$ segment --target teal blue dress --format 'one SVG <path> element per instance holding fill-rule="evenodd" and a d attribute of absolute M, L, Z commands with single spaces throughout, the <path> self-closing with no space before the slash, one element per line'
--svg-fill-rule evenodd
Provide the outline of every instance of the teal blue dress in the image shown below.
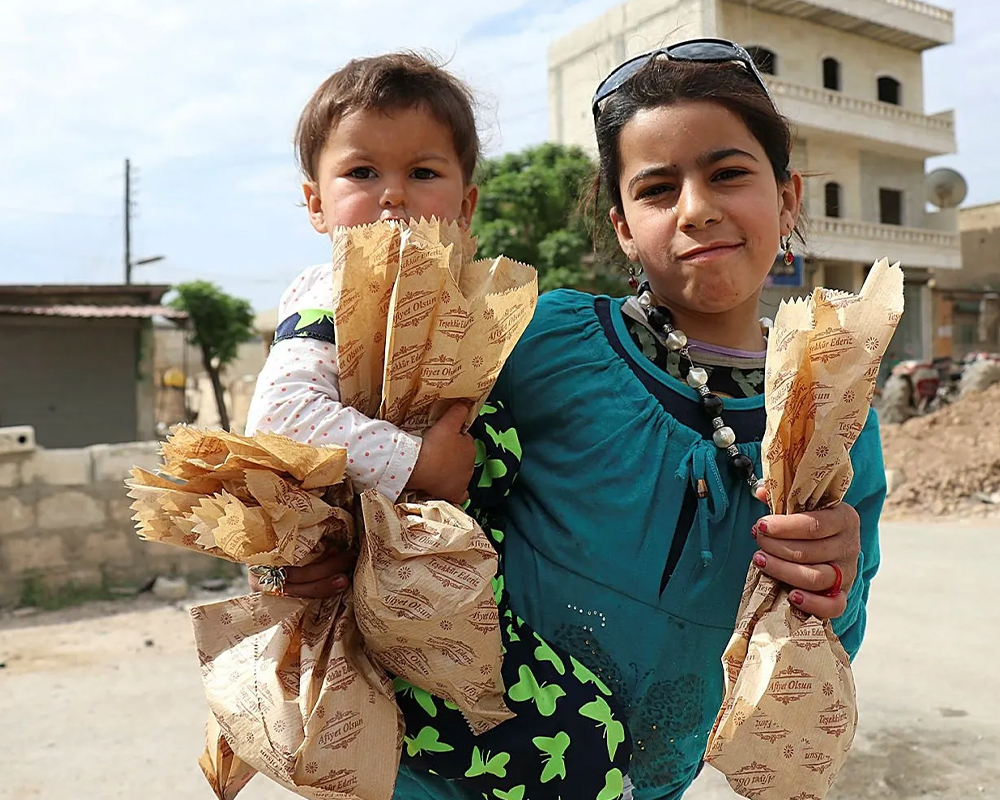
<path fill-rule="evenodd" d="M 629 772 L 636 800 L 672 800 L 681 796 L 700 770 L 707 739 L 723 696 L 722 653 L 730 637 L 749 562 L 756 549 L 750 527 L 767 510 L 731 471 L 724 453 L 717 451 L 694 390 L 652 365 L 628 334 L 621 309 L 624 302 L 561 289 L 541 297 L 536 315 L 505 368 L 492 396 L 511 412 L 523 448 L 519 473 L 502 509 L 506 585 L 512 610 L 547 640 L 567 650 L 606 683 L 624 710 L 634 749 Z M 858 577 L 851 590 L 846 611 L 832 625 L 852 658 L 864 637 L 868 592 L 879 563 L 878 521 L 886 490 L 877 418 L 871 413 L 851 453 L 856 476 L 844 501 L 856 508 L 862 524 Z M 724 418 L 760 474 L 760 442 L 764 429 L 763 396 L 725 400 Z M 468 800 L 482 795 L 403 764 L 394 800 Z M 693 487 L 703 480 L 709 494 L 700 500 Z"/>

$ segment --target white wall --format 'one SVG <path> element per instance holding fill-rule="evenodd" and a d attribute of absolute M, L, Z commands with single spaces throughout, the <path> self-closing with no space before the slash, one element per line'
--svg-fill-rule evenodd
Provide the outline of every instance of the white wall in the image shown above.
<path fill-rule="evenodd" d="M 714 0 L 633 0 L 612 9 L 605 14 L 553 43 L 549 51 L 549 94 L 550 138 L 554 141 L 583 147 L 595 153 L 591 100 L 598 83 L 616 66 L 629 58 L 673 41 L 709 35 L 715 26 Z"/>
<path fill-rule="evenodd" d="M 902 226 L 909 227 L 924 227 L 925 189 L 924 162 L 895 158 L 881 154 L 862 151 L 859 155 L 859 162 L 863 179 L 861 190 L 861 220 L 879 222 L 879 188 L 900 190 L 904 193 Z"/>
<path fill-rule="evenodd" d="M 845 95 L 877 101 L 877 78 L 889 74 L 901 83 L 901 107 L 923 114 L 923 80 L 921 55 L 916 52 L 829 27 L 792 17 L 760 11 L 748 5 L 722 2 L 719 35 L 747 45 L 764 46 L 778 54 L 777 79 L 807 86 L 823 87 L 822 60 L 829 56 L 841 62 L 841 90 Z"/>

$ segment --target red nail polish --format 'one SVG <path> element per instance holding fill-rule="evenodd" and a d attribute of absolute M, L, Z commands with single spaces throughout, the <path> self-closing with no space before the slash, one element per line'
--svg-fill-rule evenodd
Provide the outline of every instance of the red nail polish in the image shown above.
<path fill-rule="evenodd" d="M 756 525 L 754 525 L 751 530 L 751 534 L 754 539 L 756 539 L 758 535 L 758 529 Z"/>
<path fill-rule="evenodd" d="M 796 605 L 801 605 L 804 600 L 804 595 L 799 591 L 792 591 L 789 596 L 790 602 Z"/>
<path fill-rule="evenodd" d="M 766 521 L 760 520 L 757 524 L 758 530 L 760 533 L 767 534 L 768 532 L 768 527 Z"/>
<path fill-rule="evenodd" d="M 757 552 L 753 557 L 753 563 L 759 568 L 763 569 L 766 565 L 767 562 L 764 554 Z"/>

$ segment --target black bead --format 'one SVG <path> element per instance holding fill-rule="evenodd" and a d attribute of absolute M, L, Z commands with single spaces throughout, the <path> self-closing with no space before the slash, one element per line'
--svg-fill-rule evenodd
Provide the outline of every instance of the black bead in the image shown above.
<path fill-rule="evenodd" d="M 731 463 L 734 468 L 745 473 L 750 473 L 753 469 L 753 461 L 746 455 L 741 453 L 731 458 Z"/>
<path fill-rule="evenodd" d="M 713 393 L 709 393 L 701 397 L 701 401 L 703 409 L 709 417 L 713 418 L 722 416 L 723 408 L 723 402 L 721 398 Z"/>
<path fill-rule="evenodd" d="M 637 296 L 641 296 L 645 292 L 651 292 L 650 285 L 648 281 L 642 281 L 639 285 L 637 289 Z"/>
<path fill-rule="evenodd" d="M 671 318 L 669 312 L 665 309 L 661 307 L 650 307 L 647 312 L 647 319 L 651 327 L 658 331 L 662 330 L 664 326 L 671 323 Z"/>

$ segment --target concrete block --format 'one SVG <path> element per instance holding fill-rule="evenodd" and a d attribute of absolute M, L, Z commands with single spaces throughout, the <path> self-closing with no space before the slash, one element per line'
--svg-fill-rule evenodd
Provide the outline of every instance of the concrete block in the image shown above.
<path fill-rule="evenodd" d="M 6 572 L 17 575 L 29 571 L 49 572 L 64 569 L 68 564 L 65 546 L 62 538 L 57 535 L 32 535 L 6 539 L 2 545 L 2 561 Z"/>
<path fill-rule="evenodd" d="M 6 535 L 24 532 L 34 527 L 36 519 L 34 507 L 23 502 L 17 497 L 12 496 L 0 500 L 0 535 Z"/>
<path fill-rule="evenodd" d="M 22 484 L 21 471 L 21 466 L 15 460 L 0 460 L 0 489 L 18 488 Z"/>
<path fill-rule="evenodd" d="M 21 453 L 29 453 L 35 450 L 36 446 L 35 433 L 33 426 L 15 426 L 13 427 L 0 427 L 0 454 Z"/>
<path fill-rule="evenodd" d="M 74 566 L 74 568 L 65 575 L 59 574 L 58 579 L 46 581 L 53 588 L 74 586 L 78 589 L 88 587 L 100 587 L 104 580 L 104 575 L 100 567 L 88 566 Z"/>
<path fill-rule="evenodd" d="M 155 580 L 152 589 L 153 595 L 158 598 L 168 600 L 177 600 L 184 599 L 188 593 L 188 585 L 187 581 L 183 576 L 174 578 L 166 576 L 158 576 Z"/>
<path fill-rule="evenodd" d="M 78 491 L 64 491 L 45 498 L 38 503 L 38 524 L 41 529 L 47 530 L 84 528 L 105 523 L 106 515 L 104 503 L 85 493 Z"/>
<path fill-rule="evenodd" d="M 160 443 L 152 440 L 152 442 L 136 442 L 120 444 L 110 444 L 96 445 L 90 448 L 93 458 L 94 480 L 98 482 L 107 481 L 124 481 L 135 465 L 153 472 L 161 462 L 158 454 Z"/>
<path fill-rule="evenodd" d="M 127 538 L 117 531 L 102 530 L 83 535 L 82 549 L 78 551 L 78 560 L 83 566 L 92 565 L 98 567 L 105 565 L 124 566 L 134 563 L 134 554 Z"/>
<path fill-rule="evenodd" d="M 131 508 L 132 499 L 127 497 L 123 486 L 122 495 L 107 501 L 108 511 L 108 518 L 116 527 L 116 529 L 134 531 L 135 522 L 131 519 L 134 513 Z"/>
<path fill-rule="evenodd" d="M 91 483 L 93 470 L 93 455 L 90 448 L 67 449 L 39 450 L 30 461 L 25 464 L 25 482 L 37 481 L 43 484 L 55 486 L 83 486 Z"/>

